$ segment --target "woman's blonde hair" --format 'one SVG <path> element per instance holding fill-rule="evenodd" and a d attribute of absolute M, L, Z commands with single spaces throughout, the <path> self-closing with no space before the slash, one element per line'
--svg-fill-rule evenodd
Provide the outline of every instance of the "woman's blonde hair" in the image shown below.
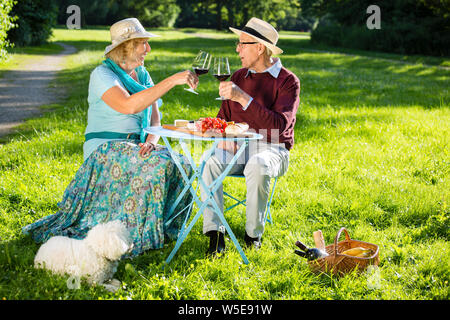
<path fill-rule="evenodd" d="M 132 39 L 121 44 L 105 55 L 105 57 L 110 59 L 114 61 L 117 65 L 119 65 L 123 63 L 127 60 L 132 60 L 137 58 L 136 55 L 135 50 L 139 43 L 143 41 L 145 39 L 143 38 L 138 38 L 136 39 Z"/>

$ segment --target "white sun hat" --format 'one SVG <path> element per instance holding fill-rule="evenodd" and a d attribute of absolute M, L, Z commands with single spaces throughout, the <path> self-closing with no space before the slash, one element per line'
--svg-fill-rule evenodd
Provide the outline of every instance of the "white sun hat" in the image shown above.
<path fill-rule="evenodd" d="M 274 55 L 283 53 L 283 50 L 276 46 L 279 37 L 278 33 L 274 27 L 270 24 L 258 18 L 252 17 L 247 23 L 241 30 L 235 28 L 229 27 L 230 30 L 239 36 L 244 33 L 252 37 L 257 41 L 263 44 L 271 50 Z"/>
<path fill-rule="evenodd" d="M 121 44 L 129 40 L 133 39 L 144 38 L 158 37 L 160 36 L 146 31 L 138 19 L 134 18 L 128 18 L 119 21 L 115 23 L 110 27 L 110 31 L 111 39 L 112 44 L 107 46 L 105 49 L 104 55 L 105 55 Z"/>

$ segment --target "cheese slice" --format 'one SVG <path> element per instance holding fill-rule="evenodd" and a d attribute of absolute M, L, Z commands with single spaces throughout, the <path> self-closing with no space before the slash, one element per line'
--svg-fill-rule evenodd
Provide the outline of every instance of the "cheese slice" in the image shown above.
<path fill-rule="evenodd" d="M 189 121 L 187 120 L 178 119 L 174 121 L 174 125 L 177 127 L 187 127 L 189 123 Z"/>

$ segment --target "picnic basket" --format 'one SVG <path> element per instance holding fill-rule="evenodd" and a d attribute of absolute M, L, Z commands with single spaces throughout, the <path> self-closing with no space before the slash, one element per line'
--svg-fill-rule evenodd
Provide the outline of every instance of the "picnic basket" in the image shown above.
<path fill-rule="evenodd" d="M 377 245 L 370 243 L 351 239 L 348 232 L 344 226 L 338 232 L 334 240 L 334 243 L 325 247 L 326 252 L 330 255 L 326 257 L 314 260 L 308 262 L 310 269 L 315 272 L 331 273 L 335 275 L 341 275 L 353 271 L 356 267 L 358 271 L 363 271 L 370 265 L 378 265 L 379 261 L 379 248 Z M 342 252 L 348 249 L 354 248 L 356 247 L 361 247 L 371 249 L 374 253 L 368 257 L 359 257 L 342 254 Z M 345 240 L 338 241 L 343 231 L 345 234 Z"/>

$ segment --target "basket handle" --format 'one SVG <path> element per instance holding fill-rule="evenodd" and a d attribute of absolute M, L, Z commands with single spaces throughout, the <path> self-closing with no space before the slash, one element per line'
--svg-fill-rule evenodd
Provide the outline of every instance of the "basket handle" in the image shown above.
<path fill-rule="evenodd" d="M 345 227 L 341 227 L 336 236 L 334 242 L 334 255 L 336 256 L 338 253 L 338 246 L 337 244 L 343 230 L 345 232 L 345 236 L 347 241 L 351 240 L 348 232 Z"/>

